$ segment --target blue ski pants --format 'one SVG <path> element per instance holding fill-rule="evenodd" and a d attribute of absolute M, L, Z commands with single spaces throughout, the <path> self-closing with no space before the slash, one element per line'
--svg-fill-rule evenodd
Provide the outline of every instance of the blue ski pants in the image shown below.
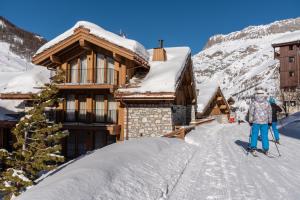
<path fill-rule="evenodd" d="M 274 135 L 276 141 L 279 141 L 279 132 L 277 126 L 277 122 L 272 122 L 272 128 Z"/>
<path fill-rule="evenodd" d="M 268 131 L 268 124 L 258 124 L 254 123 L 252 126 L 251 141 L 251 145 L 249 146 L 253 149 L 256 149 L 257 147 L 257 141 L 259 132 L 260 132 L 262 140 L 262 147 L 264 151 L 268 151 L 269 149 Z"/>

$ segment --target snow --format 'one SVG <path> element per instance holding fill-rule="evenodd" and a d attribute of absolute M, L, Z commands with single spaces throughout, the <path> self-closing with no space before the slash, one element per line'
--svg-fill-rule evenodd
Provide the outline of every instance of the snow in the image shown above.
<path fill-rule="evenodd" d="M 151 93 L 160 92 L 175 92 L 178 82 L 178 81 L 187 61 L 189 55 L 190 55 L 191 51 L 189 47 L 173 47 L 169 48 L 165 48 L 167 56 L 167 61 L 152 61 L 153 49 L 149 50 L 148 51 L 150 55 L 150 59 L 149 63 L 150 67 L 150 71 L 148 73 L 145 77 L 137 87 L 121 89 L 118 90 L 122 92 L 135 93 L 142 93 L 153 92 Z"/>
<path fill-rule="evenodd" d="M 137 54 L 146 60 L 148 60 L 148 54 L 145 48 L 138 42 L 137 41 L 125 38 L 113 33 L 108 31 L 97 25 L 90 22 L 84 21 L 78 21 L 72 28 L 66 31 L 62 34 L 56 37 L 41 47 L 40 47 L 36 53 L 36 55 L 41 53 L 47 49 L 57 44 L 67 38 L 71 36 L 76 28 L 83 27 L 89 29 L 91 34 L 100 38 L 108 41 L 116 45 L 120 46 L 129 50 Z"/>
<path fill-rule="evenodd" d="M 0 92 L 3 93 L 36 93 L 41 90 L 38 88 L 42 86 L 47 82 L 49 82 L 50 72 L 45 67 L 39 66 L 34 66 L 32 69 L 21 73 L 21 74 L 17 75 L 9 80 L 7 80 L 5 84 L 2 85 L 2 88 L 0 88 Z"/>
<path fill-rule="evenodd" d="M 168 197 L 169 200 L 173 200 L 212 199 L 240 199 L 255 200 L 259 199 L 270 200 L 288 199 L 293 200 L 299 199 L 300 193 L 299 189 L 300 183 L 300 159 L 296 156 L 299 151 L 300 145 L 300 140 L 282 135 L 281 139 L 282 143 L 279 147 L 282 156 L 278 157 L 274 143 L 270 142 L 270 150 L 271 154 L 275 158 L 270 158 L 261 153 L 258 153 L 258 159 L 246 154 L 246 148 L 248 143 L 249 127 L 247 124 L 223 124 L 211 123 L 198 127 L 185 138 L 186 142 L 194 144 L 198 147 L 192 159 L 189 163 L 173 191 Z M 260 141 L 257 148 L 261 148 Z"/>
<path fill-rule="evenodd" d="M 50 73 L 45 67 L 35 65 L 31 63 L 12 52 L 9 48 L 11 45 L 5 42 L 0 42 L 0 94 L 9 93 L 36 93 L 41 89 L 37 88 L 44 85 L 43 84 L 49 81 Z M 24 111 L 24 105 L 23 101 L 19 100 L 4 100 L 0 99 L 0 120 L 15 120 L 14 117 L 7 116 L 7 114 L 14 114 Z"/>
<path fill-rule="evenodd" d="M 6 26 L 6 25 L 3 20 L 0 19 L 0 28 L 5 28 Z"/>
<path fill-rule="evenodd" d="M 194 147 L 185 143 L 181 140 L 164 138 L 144 138 L 129 141 L 121 144 L 113 144 L 92 152 L 88 155 L 79 158 L 64 165 L 58 170 L 51 173 L 37 185 L 31 188 L 17 199 L 24 200 L 51 200 L 61 199 L 68 200 L 83 200 L 106 199 L 123 200 L 130 199 L 134 200 L 149 199 L 165 199 L 167 193 L 173 189 L 185 168 L 194 151 Z"/>
<path fill-rule="evenodd" d="M 279 119 L 278 126 L 279 127 L 281 128 L 287 126 L 292 123 L 298 122 L 299 124 L 300 120 L 300 112 L 296 112 L 289 116 L 280 120 Z"/>
<path fill-rule="evenodd" d="M 25 182 L 30 182 L 30 180 L 24 175 L 24 171 L 20 170 L 18 170 L 10 168 L 10 169 L 7 170 L 12 170 L 13 172 L 12 176 L 14 177 L 18 177 L 20 179 Z"/>
<path fill-rule="evenodd" d="M 119 144 L 114 144 L 95 151 L 78 159 L 65 164 L 59 169 L 49 174 L 44 179 L 24 193 L 17 199 L 22 200 L 47 200 L 62 199 L 67 200 L 88 199 L 129 199 L 133 200 L 148 199 L 170 200 L 215 199 L 245 199 L 254 200 L 259 199 L 270 200 L 285 199 L 296 200 L 300 195 L 300 158 L 296 156 L 300 148 L 299 123 L 295 122 L 288 125 L 281 129 L 281 144 L 279 148 L 282 156 L 278 157 L 274 143 L 270 142 L 270 158 L 259 152 L 257 159 L 246 153 L 250 128 L 248 124 L 220 124 L 216 122 L 200 125 L 186 136 L 185 141 L 163 138 L 143 138 Z M 257 148 L 261 148 L 260 141 Z"/>
<path fill-rule="evenodd" d="M 217 91 L 219 87 L 218 82 L 214 80 L 212 81 L 208 81 L 199 85 L 198 84 L 199 94 L 197 100 L 197 111 L 201 113 L 205 111 L 204 110 L 210 101 Z"/>
<path fill-rule="evenodd" d="M 280 37 L 273 40 L 272 43 L 274 45 L 283 43 L 294 42 L 300 41 L 300 31 L 294 31 L 296 32 L 291 32 L 284 35 Z"/>

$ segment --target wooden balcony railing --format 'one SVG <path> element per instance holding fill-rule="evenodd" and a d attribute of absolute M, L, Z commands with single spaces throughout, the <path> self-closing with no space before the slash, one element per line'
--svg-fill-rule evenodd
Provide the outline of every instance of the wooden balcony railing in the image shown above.
<path fill-rule="evenodd" d="M 106 85 L 118 85 L 119 81 L 119 72 L 113 69 L 105 68 L 94 68 L 92 71 L 88 69 L 80 69 L 82 70 L 75 69 L 71 69 L 67 71 L 66 76 L 66 81 L 60 85 L 89 85 L 93 84 Z M 90 73 L 93 72 L 91 77 Z"/>
<path fill-rule="evenodd" d="M 69 109 L 65 110 L 56 110 L 48 111 L 48 117 L 50 121 L 63 122 L 84 123 L 101 123 L 116 124 L 118 121 L 118 110 L 110 110 L 98 109 L 94 109 L 91 111 L 84 109 L 79 110 L 73 109 Z"/>

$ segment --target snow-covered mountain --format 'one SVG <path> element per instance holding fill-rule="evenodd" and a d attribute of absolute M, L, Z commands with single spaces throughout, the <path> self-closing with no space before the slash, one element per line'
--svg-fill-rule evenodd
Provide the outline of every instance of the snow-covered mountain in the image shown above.
<path fill-rule="evenodd" d="M 49 80 L 49 72 L 46 68 L 32 64 L 31 61 L 31 57 L 40 46 L 46 42 L 42 37 L 24 30 L 20 29 L 4 18 L 0 16 L 0 93 L 33 93 L 39 90 L 36 86 L 41 86 Z M 0 99 L 0 119 L 4 120 L 12 119 L 6 115 L 8 114 L 12 114 L 23 109 L 24 107 L 21 100 L 6 100 Z"/>
<path fill-rule="evenodd" d="M 211 37 L 201 52 L 193 56 L 195 74 L 198 84 L 199 84 L 212 80 L 219 83 L 226 97 L 233 96 L 237 100 L 237 104 L 242 112 L 247 108 L 247 104 L 249 104 L 252 93 L 253 94 L 255 87 L 262 87 L 266 89 L 270 95 L 277 96 L 279 95 L 278 87 L 279 85 L 279 62 L 273 58 L 273 54 L 272 41 L 291 32 L 300 30 L 300 18 L 296 18 L 273 22 L 273 23 L 266 25 L 254 26 L 250 26 L 240 31 L 233 32 L 226 35 L 216 35 Z M 201 96 L 201 91 L 198 92 Z"/>
<path fill-rule="evenodd" d="M 31 57 L 40 46 L 46 42 L 42 37 L 19 28 L 4 18 L 0 16 L 0 93 L 7 92 L 34 92 L 33 86 L 45 82 L 47 79 L 48 72 L 43 67 L 37 66 L 31 63 Z"/>

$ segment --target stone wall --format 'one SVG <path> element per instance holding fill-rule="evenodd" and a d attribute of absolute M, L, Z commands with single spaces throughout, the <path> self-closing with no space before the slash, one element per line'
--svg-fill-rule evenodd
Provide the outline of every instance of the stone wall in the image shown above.
<path fill-rule="evenodd" d="M 133 138 L 147 136 L 151 137 L 158 136 L 171 132 L 173 128 L 172 123 L 172 112 L 170 104 L 128 104 L 128 128 L 129 132 L 128 137 Z M 125 113 L 125 128 L 127 121 L 127 113 Z M 126 134 L 126 127 L 124 133 Z"/>

